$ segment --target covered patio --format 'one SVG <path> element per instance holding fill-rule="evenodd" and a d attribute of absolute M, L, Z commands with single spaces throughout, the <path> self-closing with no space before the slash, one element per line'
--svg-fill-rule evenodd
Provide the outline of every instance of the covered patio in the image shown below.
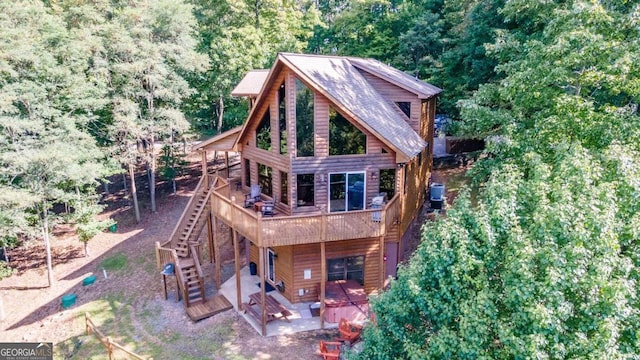
<path fill-rule="evenodd" d="M 287 309 L 292 314 L 286 317 L 289 321 L 282 319 L 267 322 L 265 336 L 271 336 L 295 334 L 295 333 L 322 329 L 321 319 L 320 316 L 312 316 L 310 309 L 312 302 L 308 302 L 292 304 L 276 290 L 268 293 Z M 242 309 L 238 309 L 238 304 L 236 284 L 236 276 L 235 274 L 221 285 L 220 291 L 231 303 L 236 311 L 242 313 L 246 321 L 260 334 L 262 333 L 261 324 L 253 316 L 248 313 L 244 313 Z M 248 265 L 240 269 L 241 299 L 240 303 L 248 303 L 250 299 L 248 295 L 261 291 L 259 286 L 261 278 L 257 275 L 251 275 Z M 324 329 L 338 329 L 338 323 L 331 323 L 324 321 Z"/>

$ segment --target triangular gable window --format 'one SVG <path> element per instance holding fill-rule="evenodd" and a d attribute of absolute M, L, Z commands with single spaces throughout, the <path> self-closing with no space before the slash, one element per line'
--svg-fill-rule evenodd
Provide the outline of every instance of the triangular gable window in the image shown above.
<path fill-rule="evenodd" d="M 333 108 L 330 108 L 329 113 L 329 155 L 365 154 L 366 154 L 366 135 L 363 133 L 343 116 Z"/>

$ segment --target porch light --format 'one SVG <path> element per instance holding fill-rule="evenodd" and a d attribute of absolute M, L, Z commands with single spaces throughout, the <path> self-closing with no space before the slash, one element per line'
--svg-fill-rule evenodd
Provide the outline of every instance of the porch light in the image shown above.
<path fill-rule="evenodd" d="M 378 175 L 377 171 L 372 171 L 370 174 L 370 176 L 373 181 L 377 181 L 378 177 Z"/>

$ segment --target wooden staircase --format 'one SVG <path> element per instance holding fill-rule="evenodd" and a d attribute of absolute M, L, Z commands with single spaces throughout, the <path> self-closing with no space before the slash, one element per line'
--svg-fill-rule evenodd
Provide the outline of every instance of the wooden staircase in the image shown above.
<path fill-rule="evenodd" d="M 204 278 L 199 259 L 199 238 L 210 215 L 210 197 L 216 185 L 217 178 L 209 185 L 208 177 L 203 177 L 197 186 L 193 195 L 168 240 L 162 244 L 156 243 L 156 252 L 158 267 L 162 267 L 168 263 L 173 263 L 180 293 L 188 313 L 191 318 L 196 321 L 231 307 L 230 303 L 225 299 L 214 298 L 212 302 L 207 301 L 205 294 Z"/>

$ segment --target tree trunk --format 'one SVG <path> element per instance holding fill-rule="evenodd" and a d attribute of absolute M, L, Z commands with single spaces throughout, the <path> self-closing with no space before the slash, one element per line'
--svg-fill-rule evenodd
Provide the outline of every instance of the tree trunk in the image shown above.
<path fill-rule="evenodd" d="M 150 165 L 149 184 L 151 203 L 151 212 L 155 214 L 157 210 L 156 207 L 156 201 L 155 197 L 156 185 L 155 186 L 156 180 L 156 165 L 155 146 L 155 142 L 153 133 L 150 138 L 150 148 L 151 146 L 150 155 L 150 161 L 149 159 Z"/>
<path fill-rule="evenodd" d="M 217 129 L 217 133 L 220 134 L 222 129 L 223 124 L 224 104 L 223 97 L 221 94 L 219 97 L 219 109 L 218 116 Z"/>
<path fill-rule="evenodd" d="M 88 245 L 88 241 L 83 241 L 84 252 L 84 256 L 87 257 L 91 256 L 90 255 Z"/>
<path fill-rule="evenodd" d="M 129 170 L 131 182 L 131 198 L 132 196 L 134 206 L 136 221 L 138 224 L 140 221 L 140 213 L 137 196 L 137 191 L 135 181 L 135 175 L 134 168 L 133 164 L 129 164 Z"/>
<path fill-rule="evenodd" d="M 109 182 L 108 180 L 104 180 L 103 182 L 104 186 L 105 195 L 109 195 L 110 194 L 109 189 Z"/>
<path fill-rule="evenodd" d="M 52 287 L 55 282 L 55 279 L 53 271 L 51 250 L 50 243 L 48 224 L 48 213 L 45 205 L 43 203 L 42 220 L 42 231 L 43 239 L 45 244 L 46 260 L 48 280 L 48 286 Z"/>

